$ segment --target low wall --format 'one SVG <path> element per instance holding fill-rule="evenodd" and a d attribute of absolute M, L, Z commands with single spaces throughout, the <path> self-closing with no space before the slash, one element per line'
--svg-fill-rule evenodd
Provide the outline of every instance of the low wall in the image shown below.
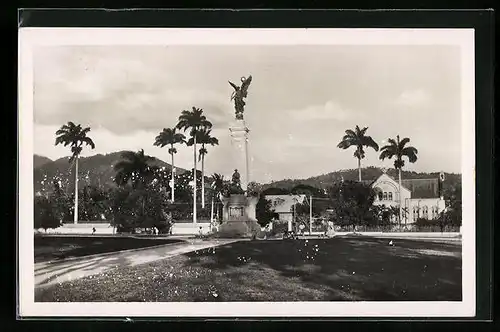
<path fill-rule="evenodd" d="M 200 230 L 202 234 L 206 234 L 211 232 L 211 230 L 210 223 L 197 223 L 195 226 L 192 222 L 190 223 L 175 223 L 172 225 L 171 232 L 172 235 L 200 235 Z M 200 229 L 201 226 L 201 230 Z"/>
<path fill-rule="evenodd" d="M 413 237 L 424 238 L 455 238 L 461 235 L 459 232 L 442 232 L 444 233 L 438 232 L 394 232 L 390 233 L 380 232 L 362 232 L 358 233 L 366 236 L 389 237 L 405 237 L 409 238 Z"/>
<path fill-rule="evenodd" d="M 65 224 L 61 227 L 54 229 L 47 229 L 47 231 L 40 229 L 35 230 L 36 233 L 51 234 L 92 234 L 94 227 L 96 231 L 94 234 L 107 234 L 107 235 L 115 233 L 115 228 L 110 226 L 110 224 L 105 224 L 99 223 L 101 224 Z"/>
<path fill-rule="evenodd" d="M 391 239 L 400 238 L 415 238 L 442 239 L 452 239 L 461 238 L 461 234 L 458 232 L 442 232 L 444 233 L 436 232 L 374 232 L 355 232 L 357 233 L 349 232 L 334 232 L 333 234 L 336 236 L 357 235 L 374 237 L 383 238 L 393 238 Z M 319 236 L 324 235 L 324 232 L 315 232 L 313 231 L 311 235 L 315 236 Z M 309 232 L 304 232 L 305 237 L 309 235 Z"/>

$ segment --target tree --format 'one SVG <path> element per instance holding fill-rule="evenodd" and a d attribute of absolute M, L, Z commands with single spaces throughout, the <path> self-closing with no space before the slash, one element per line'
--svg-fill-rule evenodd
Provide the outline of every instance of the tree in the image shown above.
<path fill-rule="evenodd" d="M 154 158 L 144 154 L 144 150 L 140 149 L 138 152 L 126 151 L 122 153 L 122 160 L 116 163 L 114 167 L 116 171 L 115 182 L 120 186 L 126 186 L 129 182 L 131 185 L 133 190 L 138 191 L 134 194 L 143 193 L 147 186 L 152 183 L 154 179 L 155 169 L 149 164 Z M 142 216 L 145 212 L 146 197 L 142 195 Z"/>
<path fill-rule="evenodd" d="M 153 179 L 154 170 L 149 163 L 154 160 L 154 158 L 144 154 L 144 150 L 142 149 L 137 152 L 130 151 L 126 151 L 121 154 L 122 159 L 113 166 L 116 172 L 115 181 L 120 187 L 130 183 L 134 189 L 146 186 L 147 182 Z"/>
<path fill-rule="evenodd" d="M 201 184 L 202 188 L 201 196 L 202 200 L 202 208 L 205 208 L 205 179 L 204 164 L 205 156 L 208 152 L 206 148 L 207 145 L 211 145 L 213 146 L 219 143 L 217 138 L 211 136 L 211 129 L 204 127 L 202 127 L 197 133 L 196 141 L 201 145 L 199 152 L 199 157 L 198 161 L 202 160 L 201 161 L 202 165 L 202 175 L 201 173 L 202 180 Z M 194 137 L 192 137 L 188 140 L 187 145 L 190 146 L 194 145 Z"/>
<path fill-rule="evenodd" d="M 43 228 L 46 232 L 48 228 L 58 228 L 61 224 L 59 219 L 55 213 L 55 208 L 52 201 L 50 197 L 39 196 L 35 196 L 34 207 L 34 213 L 35 211 L 34 220 L 34 228 L 36 229 Z"/>
<path fill-rule="evenodd" d="M 83 144 L 89 146 L 94 150 L 95 145 L 91 138 L 86 135 L 92 130 L 88 127 L 84 128 L 80 125 L 76 125 L 72 122 L 68 122 L 67 124 L 63 125 L 60 129 L 56 131 L 56 136 L 55 145 L 62 144 L 66 147 L 68 144 L 71 148 L 72 155 L 69 160 L 70 164 L 74 162 L 75 168 L 75 182 L 74 215 L 74 223 L 78 223 L 78 159 L 83 149 Z"/>
<path fill-rule="evenodd" d="M 175 200 L 175 176 L 174 155 L 178 152 L 174 146 L 176 144 L 180 144 L 185 143 L 185 135 L 176 132 L 176 128 L 164 128 L 155 139 L 154 145 L 162 148 L 169 145 L 169 149 L 168 152 L 171 156 L 171 185 L 170 183 L 171 191 L 171 201 L 174 202 Z"/>
<path fill-rule="evenodd" d="M 310 208 L 309 204 L 304 201 L 304 203 L 297 203 L 292 206 L 292 210 L 294 214 L 295 224 L 300 224 L 309 225 L 310 221 Z"/>
<path fill-rule="evenodd" d="M 254 181 L 252 181 L 248 183 L 247 188 L 247 195 L 249 196 L 258 197 L 262 191 L 262 185 Z"/>
<path fill-rule="evenodd" d="M 273 187 L 266 189 L 263 191 L 262 192 L 263 195 L 286 195 L 290 194 L 290 191 L 282 188 L 278 188 Z"/>
<path fill-rule="evenodd" d="M 71 209 L 75 207 L 71 205 L 73 200 L 61 187 L 63 182 L 59 176 L 55 176 L 52 181 L 53 188 L 51 193 L 48 195 L 52 198 L 53 202 L 54 213 L 57 219 L 62 222 L 65 221 L 69 221 L 73 218 Z"/>
<path fill-rule="evenodd" d="M 462 189 L 461 184 L 458 184 L 452 188 L 446 200 L 446 209 L 444 213 L 444 218 L 446 218 L 446 223 L 455 226 L 462 226 Z"/>
<path fill-rule="evenodd" d="M 217 204 L 218 208 L 216 210 L 216 218 L 219 219 L 219 218 L 222 214 L 221 210 L 222 208 L 221 196 L 223 196 L 224 192 L 227 188 L 227 186 L 224 180 L 224 176 L 220 174 L 216 173 L 214 173 L 211 178 L 212 181 L 211 186 L 213 190 L 214 194 L 214 199 Z"/>
<path fill-rule="evenodd" d="M 334 184 L 329 190 L 329 194 L 331 201 L 331 209 L 333 209 L 338 224 L 346 226 L 347 225 L 353 226 L 367 224 L 372 217 L 371 209 L 373 204 L 375 193 L 371 187 L 361 182 L 345 181 L 346 182 Z"/>
<path fill-rule="evenodd" d="M 80 214 L 80 220 L 85 220 L 90 221 L 99 220 L 103 219 L 103 215 L 106 220 L 109 218 L 109 198 L 106 191 L 94 186 L 89 185 L 83 187 L 79 199 L 81 200 L 79 204 L 82 208 L 79 210 Z"/>
<path fill-rule="evenodd" d="M 308 196 L 308 197 L 312 196 L 317 197 L 324 197 L 324 191 L 315 187 L 305 184 L 299 184 L 297 185 L 291 189 L 291 193 L 294 194 L 304 194 Z"/>
<path fill-rule="evenodd" d="M 193 193 L 193 224 L 196 224 L 197 220 L 196 205 L 197 202 L 196 197 L 196 180 L 197 160 L 196 156 L 197 150 L 197 135 L 198 131 L 202 128 L 211 128 L 212 124 L 203 114 L 203 110 L 199 108 L 192 107 L 192 111 L 183 110 L 179 118 L 178 124 L 176 126 L 177 129 L 182 129 L 185 131 L 190 129 L 190 136 L 193 137 L 194 168 L 193 171 L 194 184 Z"/>
<path fill-rule="evenodd" d="M 261 227 L 266 227 L 272 220 L 275 216 L 275 212 L 272 208 L 272 202 L 269 200 L 265 199 L 265 196 L 261 195 L 256 205 L 256 217 L 257 221 Z"/>
<path fill-rule="evenodd" d="M 342 149 L 346 149 L 354 145 L 356 148 L 354 155 L 358 160 L 358 171 L 359 181 L 363 180 L 362 179 L 361 174 L 361 161 L 365 156 L 364 147 L 370 147 L 377 151 L 379 150 L 377 143 L 373 140 L 371 136 L 365 136 L 368 127 L 365 127 L 361 130 L 357 124 L 354 130 L 346 130 L 344 136 L 341 141 L 337 146 L 337 147 Z"/>
<path fill-rule="evenodd" d="M 389 138 L 388 140 L 389 144 L 382 147 L 380 156 L 380 160 L 389 159 L 395 158 L 394 167 L 398 170 L 399 186 L 399 197 L 398 201 L 399 205 L 399 223 L 401 223 L 403 211 L 402 209 L 401 186 L 401 173 L 404 162 L 403 157 L 407 157 L 410 163 L 415 163 L 417 159 L 418 150 L 411 146 L 405 146 L 410 142 L 410 138 L 403 138 L 401 141 L 399 135 L 397 135 L 396 140 Z"/>

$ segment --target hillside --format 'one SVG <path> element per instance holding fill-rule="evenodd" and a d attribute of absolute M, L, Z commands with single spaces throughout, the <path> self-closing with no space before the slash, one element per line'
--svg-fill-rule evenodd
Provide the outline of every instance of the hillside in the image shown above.
<path fill-rule="evenodd" d="M 40 167 L 48 163 L 52 162 L 52 160 L 46 157 L 38 155 L 35 154 L 34 156 L 33 165 L 35 169 Z"/>
<path fill-rule="evenodd" d="M 116 186 L 113 181 L 115 175 L 115 171 L 113 167 L 117 162 L 121 160 L 121 154 L 125 151 L 121 151 L 104 155 L 100 154 L 88 157 L 81 157 L 79 160 L 79 173 L 80 185 L 89 185 L 100 186 L 106 189 Z M 52 187 L 52 179 L 58 175 L 65 187 L 69 190 L 73 190 L 74 186 L 74 169 L 69 162 L 69 157 L 65 157 L 53 161 L 47 162 L 38 167 L 34 167 L 34 188 L 35 192 L 45 189 L 50 190 Z M 171 165 L 159 159 L 155 158 L 151 165 L 166 167 L 167 171 L 171 169 Z M 181 175 L 185 170 L 177 167 L 177 173 Z"/>
<path fill-rule="evenodd" d="M 262 185 L 263 189 L 272 188 L 281 188 L 289 190 L 299 184 L 305 184 L 319 188 L 325 188 L 336 182 L 338 182 L 344 179 L 344 181 L 358 181 L 358 169 L 349 169 L 347 170 L 340 170 L 317 176 L 299 180 L 293 179 L 288 179 L 277 181 Z M 434 178 L 438 178 L 440 172 L 435 172 L 427 173 L 423 172 L 419 173 L 411 171 L 402 171 L 402 179 L 413 179 Z M 362 179 L 372 181 L 378 178 L 383 173 L 381 169 L 376 167 L 369 167 L 365 168 L 362 168 Z M 445 180 L 443 186 L 446 188 L 461 183 L 461 174 L 445 173 Z M 388 169 L 387 174 L 397 180 L 398 175 L 397 171 L 394 169 Z"/>

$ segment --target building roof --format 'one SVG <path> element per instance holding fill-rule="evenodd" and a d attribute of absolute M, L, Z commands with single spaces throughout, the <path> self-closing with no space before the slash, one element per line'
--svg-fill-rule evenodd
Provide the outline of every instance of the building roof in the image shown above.
<path fill-rule="evenodd" d="M 402 180 L 402 185 L 409 189 L 411 192 L 411 198 L 438 198 L 440 194 L 439 191 L 439 178 L 429 178 L 427 179 L 408 179 Z"/>
<path fill-rule="evenodd" d="M 402 179 L 401 184 L 402 186 L 411 192 L 411 198 L 438 198 L 440 189 L 439 184 L 439 178 L 428 178 L 426 179 Z M 375 180 L 363 180 L 362 182 L 368 185 L 373 185 L 380 177 Z M 398 180 L 393 178 L 386 174 L 384 174 L 393 180 L 398 184 Z"/>
<path fill-rule="evenodd" d="M 265 198 L 271 201 L 272 205 L 272 209 L 277 213 L 288 213 L 292 212 L 293 205 L 298 203 L 302 204 L 307 196 L 302 194 L 303 195 L 266 195 Z"/>

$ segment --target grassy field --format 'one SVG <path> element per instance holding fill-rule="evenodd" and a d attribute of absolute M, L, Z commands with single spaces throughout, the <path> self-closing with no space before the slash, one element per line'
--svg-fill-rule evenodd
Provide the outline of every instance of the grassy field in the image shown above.
<path fill-rule="evenodd" d="M 76 301 L 115 302 L 224 301 L 460 301 L 462 297 L 461 290 L 461 243 L 437 243 L 426 241 L 397 240 L 394 247 L 387 246 L 387 240 L 356 237 L 315 240 L 253 241 L 238 242 L 221 247 L 196 252 L 140 266 L 114 269 L 99 275 L 36 290 L 34 299 L 38 302 Z"/>
<path fill-rule="evenodd" d="M 96 254 L 112 252 L 129 249 L 134 249 L 178 242 L 179 240 L 164 238 L 149 238 L 109 236 L 70 236 L 36 235 L 34 241 L 34 255 L 35 263 L 56 260 L 73 257 L 78 257 Z"/>

